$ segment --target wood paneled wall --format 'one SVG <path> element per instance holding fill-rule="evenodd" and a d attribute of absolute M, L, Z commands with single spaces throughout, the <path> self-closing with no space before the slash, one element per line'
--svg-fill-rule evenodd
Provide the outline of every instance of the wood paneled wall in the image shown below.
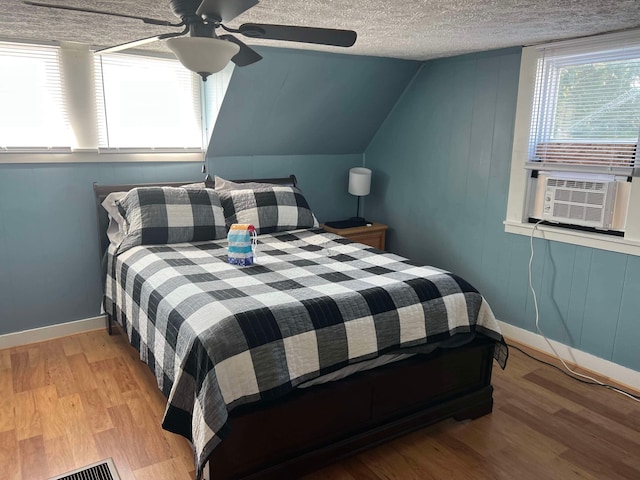
<path fill-rule="evenodd" d="M 510 49 L 426 62 L 366 150 L 366 166 L 373 169 L 372 194 L 366 199 L 367 218 L 389 224 L 388 249 L 419 261 L 456 272 L 467 279 L 487 297 L 497 317 L 519 327 L 535 331 L 535 317 L 533 299 L 528 287 L 529 238 L 504 232 L 512 143 L 520 60 L 520 49 Z M 536 239 L 533 277 L 539 300 L 541 329 L 550 337 L 576 348 L 640 371 L 637 343 L 640 338 L 640 257 Z"/>

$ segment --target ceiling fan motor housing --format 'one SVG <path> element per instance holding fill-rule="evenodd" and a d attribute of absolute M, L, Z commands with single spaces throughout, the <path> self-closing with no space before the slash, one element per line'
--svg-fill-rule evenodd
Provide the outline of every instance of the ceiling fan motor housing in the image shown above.
<path fill-rule="evenodd" d="M 169 0 L 169 4 L 171 9 L 176 16 L 181 19 L 186 16 L 195 16 L 198 8 L 202 0 Z"/>

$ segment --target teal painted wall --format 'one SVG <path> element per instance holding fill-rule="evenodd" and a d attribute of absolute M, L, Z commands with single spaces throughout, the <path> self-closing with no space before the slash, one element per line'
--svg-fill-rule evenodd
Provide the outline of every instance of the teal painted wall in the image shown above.
<path fill-rule="evenodd" d="M 93 182 L 108 184 L 191 180 L 201 178 L 200 165 L 191 163 L 116 163 L 90 163 L 86 164 L 15 165 L 7 164 L 0 165 L 0 334 L 93 317 L 100 313 L 101 289 L 100 257 L 98 251 L 97 213 L 92 186 Z"/>
<path fill-rule="evenodd" d="M 220 111 L 220 120 L 215 126 L 209 147 L 209 156 L 285 155 L 316 154 L 343 154 L 362 153 L 413 75 L 419 67 L 419 62 L 393 59 L 263 47 L 258 49 L 265 59 L 250 66 L 235 69 Z"/>
<path fill-rule="evenodd" d="M 393 251 L 418 261 L 456 272 L 470 281 L 484 294 L 499 320 L 535 332 L 533 300 L 528 288 L 529 241 L 527 237 L 505 233 L 503 225 L 506 209 L 520 59 L 519 48 L 426 62 L 365 151 L 366 165 L 373 170 L 372 193 L 367 199 L 367 217 L 390 224 L 388 247 Z M 638 343 L 640 339 L 640 257 L 536 239 L 533 277 L 539 300 L 541 328 L 549 337 L 576 348 L 636 370 L 640 370 Z"/>

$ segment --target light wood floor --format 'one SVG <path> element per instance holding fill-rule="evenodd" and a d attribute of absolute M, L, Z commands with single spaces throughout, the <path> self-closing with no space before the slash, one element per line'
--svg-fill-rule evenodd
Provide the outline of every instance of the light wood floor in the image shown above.
<path fill-rule="evenodd" d="M 494 413 L 478 419 L 459 423 L 452 420 L 413 433 L 307 476 L 306 480 L 335 479 L 346 480 L 423 479 L 640 479 L 640 405 L 612 392 L 580 384 L 512 349 L 507 371 L 494 367 Z M 186 440 L 160 429 L 165 400 L 155 385 L 155 379 L 122 335 L 107 336 L 103 330 L 0 351 L 0 479 L 44 479 L 112 456 L 122 479 L 192 479 L 194 470 L 191 452 Z"/>

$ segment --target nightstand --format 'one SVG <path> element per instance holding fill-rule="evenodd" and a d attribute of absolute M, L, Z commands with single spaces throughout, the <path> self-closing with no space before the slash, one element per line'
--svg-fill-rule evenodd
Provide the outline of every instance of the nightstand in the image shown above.
<path fill-rule="evenodd" d="M 365 244 L 383 251 L 385 247 L 385 237 L 388 226 L 380 223 L 371 222 L 371 226 L 356 227 L 341 229 L 337 229 L 329 227 L 323 224 L 319 226 L 325 230 L 325 231 L 339 235 L 359 243 Z"/>

